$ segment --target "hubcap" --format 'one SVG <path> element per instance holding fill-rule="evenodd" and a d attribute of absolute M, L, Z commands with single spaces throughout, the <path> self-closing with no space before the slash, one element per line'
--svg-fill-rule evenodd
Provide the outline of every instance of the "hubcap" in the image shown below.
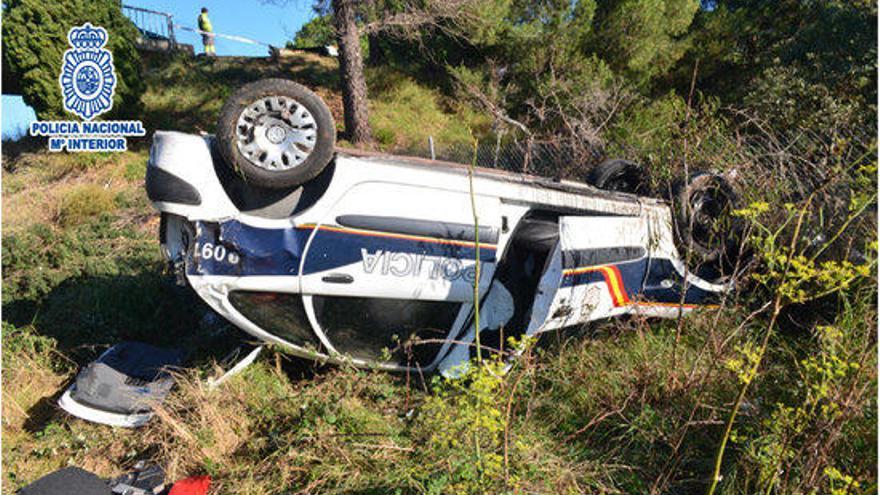
<path fill-rule="evenodd" d="M 263 169 L 271 171 L 282 171 L 291 169 L 303 163 L 314 150 L 318 128 L 315 119 L 307 109 L 295 99 L 283 96 L 272 96 L 262 98 L 248 106 L 240 115 L 236 127 L 236 142 L 239 152 L 251 163 Z"/>
<path fill-rule="evenodd" d="M 267 137 L 272 144 L 279 144 L 283 141 L 287 134 L 284 128 L 280 126 L 273 126 L 267 130 Z"/>

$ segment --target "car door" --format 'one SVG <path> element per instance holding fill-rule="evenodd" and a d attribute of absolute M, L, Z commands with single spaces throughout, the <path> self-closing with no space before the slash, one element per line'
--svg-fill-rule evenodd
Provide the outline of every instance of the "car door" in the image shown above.
<path fill-rule="evenodd" d="M 332 207 L 320 223 L 310 226 L 314 231 L 306 247 L 300 273 L 302 292 L 318 326 L 331 348 L 352 358 L 367 361 L 391 361 L 402 365 L 411 358 L 422 368 L 430 364 L 460 316 L 464 306 L 472 304 L 478 252 L 480 261 L 480 289 L 485 291 L 493 277 L 501 221 L 498 198 L 478 196 L 474 200 L 480 217 L 479 244 L 477 249 L 470 195 L 465 192 L 386 182 L 367 182 L 355 185 Z M 427 341 L 414 356 L 395 351 L 417 340 Z"/>
<path fill-rule="evenodd" d="M 624 313 L 631 310 L 644 281 L 649 259 L 647 250 L 648 230 L 646 222 L 639 217 L 601 216 L 564 216 L 559 218 L 559 240 L 552 255 L 548 259 L 536 293 L 527 331 L 529 335 L 545 331 L 579 324 Z"/>

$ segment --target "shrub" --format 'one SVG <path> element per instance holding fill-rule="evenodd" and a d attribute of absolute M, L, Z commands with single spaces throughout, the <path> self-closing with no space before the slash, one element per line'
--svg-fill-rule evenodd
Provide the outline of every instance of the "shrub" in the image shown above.
<path fill-rule="evenodd" d="M 830 88 L 820 82 L 812 82 L 792 67 L 773 67 L 764 71 L 753 84 L 753 88 L 744 98 L 745 104 L 774 128 L 781 129 L 796 127 L 824 131 L 861 123 L 859 119 L 864 119 L 864 114 L 857 96 L 835 94 L 834 88 Z"/>
<path fill-rule="evenodd" d="M 4 3 L 2 34 L 4 45 L 3 56 L 4 84 L 8 90 L 20 89 L 25 102 L 34 108 L 38 117 L 44 119 L 64 117 L 61 90 L 58 81 L 63 54 L 69 47 L 66 33 L 72 27 L 89 22 L 106 28 L 110 37 L 106 47 L 113 53 L 117 79 L 111 115 L 119 117 L 136 117 L 140 112 L 140 97 L 146 87 L 141 79 L 140 57 L 135 46 L 137 29 L 122 13 L 119 2 L 112 0 L 63 0 L 51 2 L 36 0 L 12 0 Z"/>
<path fill-rule="evenodd" d="M 75 188 L 62 199 L 57 218 L 60 224 L 66 226 L 81 223 L 89 218 L 114 211 L 116 206 L 116 196 L 114 192 L 95 184 L 85 184 Z"/>
<path fill-rule="evenodd" d="M 639 101 L 626 110 L 610 134 L 611 141 L 610 152 L 631 158 L 637 156 L 642 163 L 651 168 L 667 166 L 668 159 L 675 155 L 678 148 L 681 126 L 687 115 L 687 104 L 685 100 L 671 92 L 652 101 Z"/>
<path fill-rule="evenodd" d="M 310 48 L 328 45 L 332 45 L 336 43 L 336 37 L 332 16 L 328 15 L 317 16 L 302 26 L 295 36 L 294 41 L 286 43 L 288 48 Z"/>

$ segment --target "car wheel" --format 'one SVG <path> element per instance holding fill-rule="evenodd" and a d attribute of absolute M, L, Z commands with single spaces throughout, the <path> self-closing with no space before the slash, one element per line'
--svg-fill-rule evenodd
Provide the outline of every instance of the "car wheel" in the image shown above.
<path fill-rule="evenodd" d="M 284 79 L 264 79 L 243 86 L 228 99 L 221 110 L 217 126 L 217 143 L 220 153 L 229 165 L 243 176 L 246 181 L 258 186 L 270 188 L 286 188 L 299 185 L 317 176 L 331 160 L 335 144 L 335 125 L 331 113 L 320 97 L 304 86 Z"/>
<path fill-rule="evenodd" d="M 720 280 L 729 275 L 742 251 L 741 245 L 743 222 L 732 214 L 739 204 L 739 196 L 723 176 L 706 173 L 695 173 L 688 181 L 677 184 L 673 189 L 673 198 L 677 236 L 682 248 L 689 253 L 690 264 L 703 279 Z"/>
<path fill-rule="evenodd" d="M 598 188 L 605 190 L 637 194 L 643 194 L 647 191 L 646 176 L 643 167 L 636 163 L 631 161 L 620 159 L 609 159 L 604 161 L 592 169 L 587 178 L 587 182 Z"/>

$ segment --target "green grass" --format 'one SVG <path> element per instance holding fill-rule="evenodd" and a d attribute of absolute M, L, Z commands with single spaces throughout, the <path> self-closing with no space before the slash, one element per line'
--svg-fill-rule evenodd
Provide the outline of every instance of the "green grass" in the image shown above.
<path fill-rule="evenodd" d="M 483 137 L 492 123 L 487 116 L 478 114 L 467 108 L 456 105 L 431 88 L 419 84 L 409 77 L 389 71 L 375 71 L 370 73 L 370 89 L 372 95 L 370 109 L 370 123 L 377 141 L 381 149 L 404 151 L 420 150 L 423 155 L 428 148 L 428 136 L 433 137 L 436 147 L 470 145 L 475 138 Z"/>

